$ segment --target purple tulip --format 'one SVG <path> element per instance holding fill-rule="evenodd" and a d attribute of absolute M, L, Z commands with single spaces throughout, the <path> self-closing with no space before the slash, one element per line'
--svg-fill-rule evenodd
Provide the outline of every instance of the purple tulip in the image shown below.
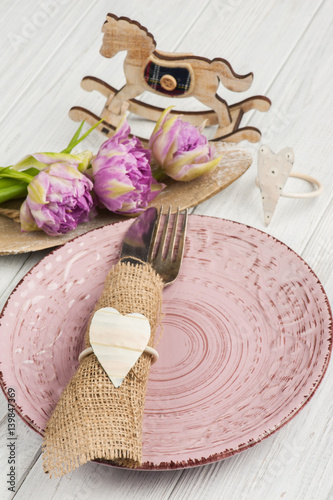
<path fill-rule="evenodd" d="M 198 128 L 186 122 L 184 122 L 177 116 L 168 117 L 172 107 L 165 109 L 157 122 L 150 139 L 149 143 L 149 147 L 152 152 L 153 157 L 160 168 L 166 175 L 178 181 L 189 181 L 213 170 L 221 160 L 222 156 L 214 157 L 215 150 L 208 142 L 207 138 L 202 133 L 205 124 Z"/>
<path fill-rule="evenodd" d="M 35 231 L 41 229 L 49 235 L 54 236 L 66 233 L 76 228 L 78 224 L 85 222 L 90 219 L 93 214 L 92 210 L 94 206 L 93 199 L 90 192 L 93 187 L 93 183 L 87 176 L 80 172 L 76 166 L 64 163 L 57 163 L 52 161 L 51 165 L 47 167 L 35 176 L 28 186 L 28 196 L 21 206 L 20 215 L 21 227 L 22 231 Z M 43 162 L 47 161 L 47 154 L 44 153 Z"/>
<path fill-rule="evenodd" d="M 139 140 L 135 137 L 129 138 L 130 128 L 124 117 L 115 131 L 115 135 L 102 144 L 98 153 L 92 162 L 92 174 L 94 182 L 94 191 L 100 205 L 115 213 L 131 214 L 143 211 L 151 200 L 164 188 L 164 184 L 158 184 L 152 176 L 150 165 L 150 152 L 142 146 Z"/>

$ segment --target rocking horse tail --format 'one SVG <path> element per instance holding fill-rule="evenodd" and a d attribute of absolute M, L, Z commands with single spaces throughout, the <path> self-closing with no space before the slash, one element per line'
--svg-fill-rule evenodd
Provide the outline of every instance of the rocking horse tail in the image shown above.
<path fill-rule="evenodd" d="M 218 58 L 213 60 L 212 60 L 210 65 L 213 70 L 216 71 L 218 77 L 223 85 L 228 89 L 232 91 L 239 92 L 245 91 L 251 86 L 253 79 L 253 72 L 246 75 L 239 75 L 235 73 L 228 61 Z"/>

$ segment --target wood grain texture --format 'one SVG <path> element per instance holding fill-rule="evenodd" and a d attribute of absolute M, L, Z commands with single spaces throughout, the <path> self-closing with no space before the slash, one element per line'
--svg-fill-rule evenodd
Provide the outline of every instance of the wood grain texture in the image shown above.
<path fill-rule="evenodd" d="M 163 50 L 199 54 L 207 58 L 222 57 L 231 61 L 236 72 L 243 74 L 253 71 L 255 77 L 250 93 L 264 93 L 272 100 L 273 106 L 268 113 L 250 113 L 242 120 L 259 128 L 263 134 L 263 141 L 276 151 L 290 145 L 295 151 L 295 170 L 309 174 L 324 182 L 324 193 L 314 200 L 281 199 L 268 229 L 264 228 L 259 190 L 255 186 L 256 166 L 255 162 L 239 181 L 196 208 L 195 213 L 227 218 L 265 230 L 290 246 L 304 258 L 320 278 L 332 303 L 333 299 L 332 247 L 333 227 L 332 181 L 331 90 L 333 59 L 332 30 L 332 3 L 328 0 L 289 2 L 270 0 L 252 2 L 208 0 L 204 2 L 197 0 L 180 5 L 177 0 L 156 4 L 149 0 L 114 1 L 80 0 L 74 3 L 54 0 L 54 13 L 45 13 L 42 3 L 24 3 L 14 0 L 4 9 L 1 42 L 6 49 L 0 55 L 2 72 L 0 82 L 1 165 L 6 165 L 18 160 L 28 152 L 63 149 L 77 126 L 66 116 L 73 105 L 82 105 L 98 114 L 106 99 L 96 92 L 88 93 L 79 87 L 84 75 L 92 74 L 118 89 L 125 83 L 122 70 L 123 53 L 110 60 L 98 55 L 102 39 L 101 24 L 109 11 L 137 20 L 151 31 Z M 17 499 L 51 498 L 55 500 L 90 499 L 157 499 L 307 500 L 332 498 L 333 415 L 332 400 L 332 363 L 312 401 L 284 428 L 252 449 L 222 462 L 186 471 L 162 472 L 139 472 L 118 470 L 90 463 L 62 480 L 51 480 L 43 473 L 39 449 L 42 440 L 21 421 L 18 426 L 18 460 Z M 48 252 L 43 251 L 31 254 L 0 257 L 1 274 L 0 289 L 2 305 L 21 277 Z M 0 416 L 0 497 L 10 498 L 4 473 L 8 465 L 5 444 L 7 430 L 6 401 L 1 395 Z M 174 102 L 146 92 L 141 98 L 153 105 L 166 107 Z M 133 132 L 146 136 L 151 128 L 142 120 L 133 120 Z M 206 108 L 196 101 L 183 99 L 181 103 L 184 109 L 201 111 Z M 103 140 L 96 131 L 85 143 L 87 148 L 97 149 Z M 303 183 L 289 180 L 286 185 L 289 191 L 302 190 Z M 222 88 L 217 91 L 231 104 L 234 98 L 230 91 Z M 254 156 L 258 149 L 251 145 Z M 211 137 L 216 133 L 212 126 Z M 248 90 L 241 97 L 250 95 Z"/>

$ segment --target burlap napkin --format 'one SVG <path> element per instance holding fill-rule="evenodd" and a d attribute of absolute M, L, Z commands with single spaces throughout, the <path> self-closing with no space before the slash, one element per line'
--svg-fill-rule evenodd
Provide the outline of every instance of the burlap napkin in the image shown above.
<path fill-rule="evenodd" d="M 142 464 L 142 422 L 147 382 L 151 363 L 150 354 L 143 353 L 119 388 L 115 388 L 93 353 L 83 359 L 76 373 L 67 385 L 46 427 L 43 445 L 43 463 L 44 471 L 59 477 L 66 473 L 91 460 L 97 459 L 132 468 Z M 155 332 L 160 318 L 161 310 L 163 282 L 149 264 L 137 265 L 119 262 L 108 274 L 103 292 L 95 307 L 95 311 L 103 307 L 114 307 L 122 314 L 137 312 L 143 314 L 148 318 L 151 328 L 151 336 L 148 345 L 154 348 Z M 89 326 L 85 336 L 85 346 L 89 348 Z"/>

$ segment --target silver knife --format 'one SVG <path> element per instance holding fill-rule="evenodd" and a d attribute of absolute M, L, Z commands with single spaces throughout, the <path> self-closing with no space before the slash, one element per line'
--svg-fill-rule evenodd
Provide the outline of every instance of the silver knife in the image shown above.
<path fill-rule="evenodd" d="M 120 258 L 121 262 L 129 262 L 135 264 L 143 263 L 148 261 L 149 250 L 150 248 L 154 233 L 155 224 L 157 219 L 158 213 L 157 209 L 154 206 L 146 210 L 136 218 L 126 233 L 124 239 Z"/>

